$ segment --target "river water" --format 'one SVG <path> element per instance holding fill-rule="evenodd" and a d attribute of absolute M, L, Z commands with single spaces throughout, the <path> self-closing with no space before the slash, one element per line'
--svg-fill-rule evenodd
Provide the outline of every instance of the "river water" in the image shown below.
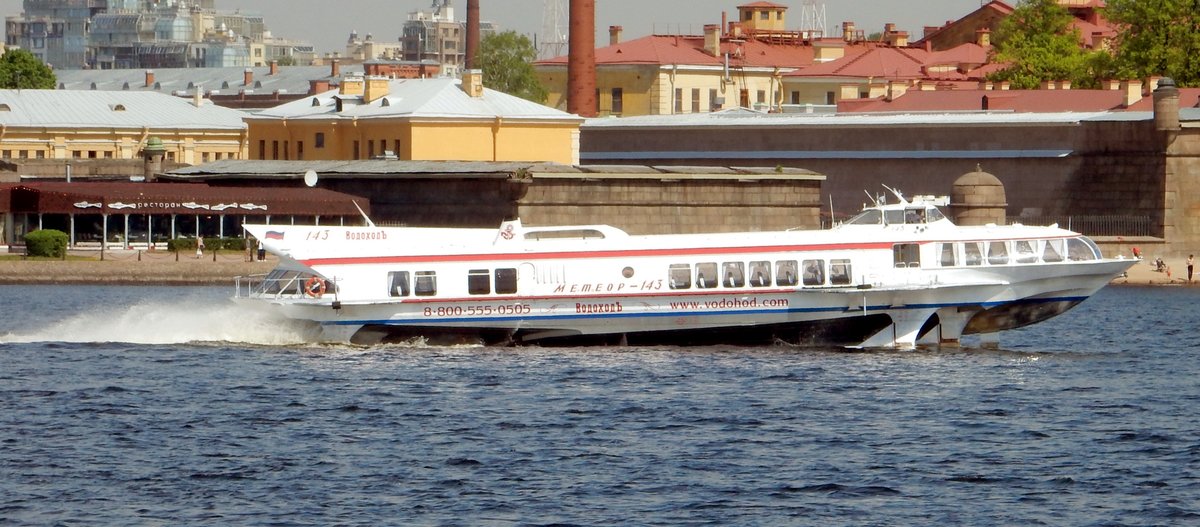
<path fill-rule="evenodd" d="M 1111 287 L 1062 317 L 1002 336 L 1000 351 L 971 348 L 867 352 L 789 347 L 623 348 L 335 347 L 307 344 L 301 328 L 229 303 L 229 288 L 4 286 L 0 305 L 0 525 L 932 525 L 1178 525 L 1200 521 L 1200 390 L 1196 323 L 1200 289 Z"/>

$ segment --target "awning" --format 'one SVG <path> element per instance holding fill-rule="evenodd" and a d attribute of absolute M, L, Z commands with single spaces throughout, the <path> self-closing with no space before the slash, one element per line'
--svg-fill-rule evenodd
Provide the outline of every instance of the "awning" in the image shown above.
<path fill-rule="evenodd" d="M 360 216 L 359 207 L 369 215 L 369 199 L 319 188 L 226 187 L 187 183 L 89 182 L 47 182 L 0 185 L 0 212 L 66 214 L 219 214 L 249 216 L 283 215 Z"/>

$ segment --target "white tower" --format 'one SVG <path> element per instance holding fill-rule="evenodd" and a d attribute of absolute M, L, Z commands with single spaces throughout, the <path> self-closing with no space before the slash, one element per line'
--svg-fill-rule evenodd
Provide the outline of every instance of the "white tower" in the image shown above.
<path fill-rule="evenodd" d="M 827 23 L 826 11 L 826 7 L 824 3 L 817 0 L 805 0 L 802 6 L 800 31 L 812 37 L 818 37 L 822 36 Z"/>
<path fill-rule="evenodd" d="M 561 56 L 566 53 L 568 38 L 566 27 L 567 0 L 543 0 L 544 7 L 543 14 L 543 22 L 537 45 L 539 58 L 543 59 Z"/>

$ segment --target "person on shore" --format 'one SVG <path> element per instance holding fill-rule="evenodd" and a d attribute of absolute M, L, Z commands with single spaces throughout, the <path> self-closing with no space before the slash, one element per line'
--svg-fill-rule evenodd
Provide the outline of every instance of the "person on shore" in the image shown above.
<path fill-rule="evenodd" d="M 1194 260 L 1194 255 L 1190 254 L 1189 255 L 1186 262 L 1187 268 L 1187 283 L 1192 283 Z"/>
<path fill-rule="evenodd" d="M 203 257 L 204 242 L 202 237 L 197 236 L 196 241 L 196 259 L 199 259 Z"/>

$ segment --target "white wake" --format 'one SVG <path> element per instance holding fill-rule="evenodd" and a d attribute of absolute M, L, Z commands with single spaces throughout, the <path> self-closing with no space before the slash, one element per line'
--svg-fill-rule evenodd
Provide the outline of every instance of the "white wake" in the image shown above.
<path fill-rule="evenodd" d="M 178 344 L 200 342 L 227 342 L 274 346 L 313 343 L 320 332 L 314 324 L 288 319 L 270 311 L 263 306 L 245 305 L 230 302 L 197 306 L 155 301 L 103 311 L 89 311 L 57 321 L 33 332 L 12 332 L 0 335 L 0 343 L 69 342 L 73 343 L 112 342 L 143 344 Z"/>

